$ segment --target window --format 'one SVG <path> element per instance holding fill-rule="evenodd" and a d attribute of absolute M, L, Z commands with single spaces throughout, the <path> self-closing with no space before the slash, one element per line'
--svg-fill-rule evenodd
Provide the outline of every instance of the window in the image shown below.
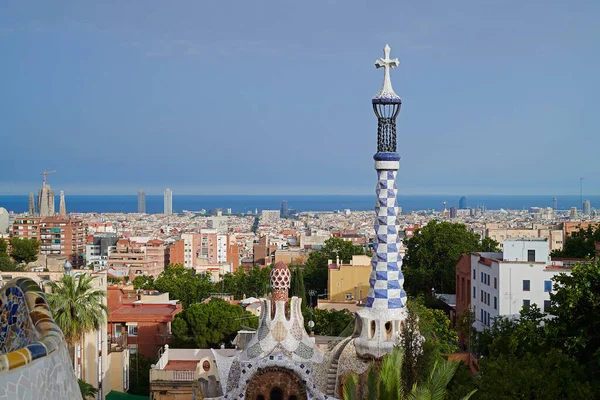
<path fill-rule="evenodd" d="M 497 298 L 498 297 L 494 296 L 494 309 L 497 310 Z"/>
<path fill-rule="evenodd" d="M 552 290 L 552 281 L 548 280 L 547 280 L 545 281 L 544 282 L 544 292 L 551 292 Z"/>
<path fill-rule="evenodd" d="M 473 278 L 475 281 L 476 277 L 476 272 L 474 268 L 473 270 Z"/>
<path fill-rule="evenodd" d="M 523 291 L 530 291 L 530 280 L 523 280 Z"/>
<path fill-rule="evenodd" d="M 128 325 L 128 335 L 131 336 L 137 336 L 138 334 L 138 326 L 136 325 Z"/>
<path fill-rule="evenodd" d="M 476 298 L 476 287 L 473 287 L 473 298 Z"/>
<path fill-rule="evenodd" d="M 485 283 L 485 275 L 482 271 L 481 273 L 481 282 L 484 283 Z"/>
<path fill-rule="evenodd" d="M 494 277 L 494 289 L 497 289 L 497 279 L 498 278 Z"/>
<path fill-rule="evenodd" d="M 523 307 L 528 310 L 530 306 L 530 300 L 528 299 L 524 299 L 523 302 Z"/>
<path fill-rule="evenodd" d="M 480 299 L 483 303 L 484 299 L 484 294 L 482 289 L 480 292 Z"/>
<path fill-rule="evenodd" d="M 529 262 L 535 262 L 535 250 L 527 250 L 528 263 Z"/>
<path fill-rule="evenodd" d="M 487 293 L 487 305 L 490 305 L 490 293 Z"/>
<path fill-rule="evenodd" d="M 550 311 L 551 304 L 550 300 L 544 300 L 544 307 L 543 311 L 547 313 L 551 312 Z"/>

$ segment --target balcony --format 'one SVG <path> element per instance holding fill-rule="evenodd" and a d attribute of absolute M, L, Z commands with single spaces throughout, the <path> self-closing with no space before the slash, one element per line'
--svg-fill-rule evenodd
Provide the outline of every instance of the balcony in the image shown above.
<path fill-rule="evenodd" d="M 109 353 L 114 352 L 121 352 L 125 350 L 128 346 L 127 335 L 113 336 L 109 335 L 108 338 L 108 351 Z"/>
<path fill-rule="evenodd" d="M 166 381 L 171 382 L 175 381 L 182 382 L 190 382 L 194 381 L 198 379 L 196 371 L 188 370 L 168 370 L 150 369 L 150 382 L 157 381 Z"/>

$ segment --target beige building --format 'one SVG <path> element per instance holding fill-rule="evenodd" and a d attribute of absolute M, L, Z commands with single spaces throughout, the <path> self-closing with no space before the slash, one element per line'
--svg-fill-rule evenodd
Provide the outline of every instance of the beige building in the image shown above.
<path fill-rule="evenodd" d="M 515 239 L 519 238 L 528 239 L 543 238 L 548 239 L 550 246 L 550 251 L 557 250 L 562 250 L 564 241 L 564 233 L 562 227 L 554 225 L 538 224 L 532 224 L 531 227 L 523 228 L 507 227 L 497 223 L 486 223 L 485 230 L 485 236 L 495 240 L 500 244 L 501 249 L 503 248 L 503 244 L 506 239 Z"/>
<path fill-rule="evenodd" d="M 372 270 L 370 257 L 363 255 L 354 255 L 351 260 L 350 264 L 339 264 L 331 260 L 329 261 L 328 280 L 328 297 L 330 302 L 350 302 L 355 303 L 366 297 L 369 289 L 369 278 Z"/>
<path fill-rule="evenodd" d="M 288 265 L 304 265 L 308 258 L 309 254 L 309 250 L 301 248 L 290 248 L 286 249 L 276 249 L 275 254 L 274 263 L 282 262 Z"/>

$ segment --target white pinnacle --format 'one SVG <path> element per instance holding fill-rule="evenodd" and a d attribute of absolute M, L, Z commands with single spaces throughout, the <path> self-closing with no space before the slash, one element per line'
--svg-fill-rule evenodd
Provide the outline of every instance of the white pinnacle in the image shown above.
<path fill-rule="evenodd" d="M 376 68 L 384 67 L 384 78 L 382 87 L 379 93 L 375 97 L 375 99 L 384 98 L 399 98 L 395 93 L 392 87 L 390 76 L 390 69 L 398 66 L 399 62 L 398 58 L 390 59 L 390 54 L 391 48 L 386 44 L 384 51 L 384 58 L 378 59 L 375 63 Z"/>

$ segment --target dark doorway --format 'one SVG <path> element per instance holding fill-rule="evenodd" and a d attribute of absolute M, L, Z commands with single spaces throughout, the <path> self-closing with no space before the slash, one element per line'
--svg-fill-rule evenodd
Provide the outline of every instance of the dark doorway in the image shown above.
<path fill-rule="evenodd" d="M 278 388 L 274 388 L 271 392 L 270 396 L 270 400 L 284 400 L 283 398 L 283 394 L 282 390 Z"/>

